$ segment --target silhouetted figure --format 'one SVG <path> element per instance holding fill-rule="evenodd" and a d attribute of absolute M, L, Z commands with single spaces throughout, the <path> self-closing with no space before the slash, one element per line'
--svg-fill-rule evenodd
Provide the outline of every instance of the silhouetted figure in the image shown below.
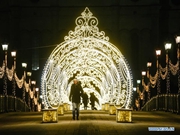
<path fill-rule="evenodd" d="M 90 93 L 90 97 L 91 105 L 91 109 L 94 110 L 95 108 L 95 104 L 96 98 L 94 94 L 94 92 L 92 93 Z"/>
<path fill-rule="evenodd" d="M 72 80 L 74 81 L 74 82 L 71 87 L 70 95 L 69 96 L 69 100 L 72 101 L 72 110 L 73 120 L 75 120 L 75 116 L 76 114 L 76 119 L 79 120 L 79 113 L 80 99 L 81 95 L 82 97 L 83 91 L 83 90 L 80 84 L 79 84 L 77 79 Z"/>
<path fill-rule="evenodd" d="M 83 98 L 84 110 L 87 110 L 88 98 L 88 96 L 86 92 L 83 94 Z"/>

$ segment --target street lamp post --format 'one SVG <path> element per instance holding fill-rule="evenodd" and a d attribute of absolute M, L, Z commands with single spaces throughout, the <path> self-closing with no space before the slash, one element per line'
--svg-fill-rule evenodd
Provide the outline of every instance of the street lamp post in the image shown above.
<path fill-rule="evenodd" d="M 140 90 L 139 86 L 140 88 L 139 84 L 140 86 L 141 80 L 137 80 L 137 89 L 138 97 L 137 102 L 138 100 L 138 104 L 137 107 L 139 111 L 141 106 L 140 105 L 140 97 L 139 93 L 141 93 Z"/>
<path fill-rule="evenodd" d="M 178 73 L 178 94 L 180 94 L 180 36 L 176 36 L 176 44 L 178 45 L 177 52 L 177 56 L 179 68 Z"/>
<path fill-rule="evenodd" d="M 146 71 L 142 71 L 142 84 L 143 88 L 142 91 L 142 95 L 141 99 L 143 100 L 143 106 L 145 103 L 145 92 L 146 92 L 144 88 L 144 76 L 146 76 Z"/>
<path fill-rule="evenodd" d="M 12 51 L 14 52 L 11 52 L 11 55 L 14 59 L 14 69 L 12 81 L 12 86 L 13 84 L 12 89 L 12 94 L 14 98 L 14 111 L 16 111 L 16 83 L 15 79 L 16 67 L 16 51 Z"/>
<path fill-rule="evenodd" d="M 169 59 L 168 52 L 171 48 L 171 43 L 167 43 L 165 44 L 166 56 L 166 65 L 167 69 L 166 82 L 166 94 L 169 94 L 170 92 L 170 80 L 169 67 Z"/>
<path fill-rule="evenodd" d="M 168 52 L 171 48 L 171 43 L 167 43 L 165 44 L 166 56 L 166 65 L 167 69 L 166 82 L 166 101 L 165 105 L 166 107 L 165 106 L 166 110 L 167 112 L 169 107 L 168 106 L 169 99 L 168 101 L 169 98 L 170 88 L 170 79 L 169 66 L 169 59 Z"/>
<path fill-rule="evenodd" d="M 136 109 L 136 92 L 137 88 L 135 87 L 133 87 L 133 109 L 137 110 Z"/>
<path fill-rule="evenodd" d="M 179 70 L 178 68 L 178 91 L 177 104 L 177 112 L 179 115 L 180 111 L 180 47 L 179 49 L 180 45 L 180 36 L 176 36 L 176 44 L 178 45 L 177 52 L 178 66 Z"/>
<path fill-rule="evenodd" d="M 26 112 L 26 107 L 25 94 L 25 86 L 23 86 L 23 90 L 22 97 L 24 104 L 24 108 Z M 24 81 L 23 79 L 25 85 L 26 77 L 26 71 L 27 63 L 22 63 L 22 67 L 24 68 Z"/>
<path fill-rule="evenodd" d="M 160 71 L 159 66 L 159 60 L 158 59 L 161 54 L 161 50 L 156 50 L 157 61 L 156 65 L 157 63 L 157 75 L 158 73 L 157 78 L 157 95 L 156 106 L 156 110 L 160 109 L 159 108 L 159 94 L 161 93 L 160 86 L 160 74 L 159 69 Z"/>
<path fill-rule="evenodd" d="M 35 111 L 38 111 L 38 103 L 37 105 L 39 98 L 39 88 L 36 88 L 36 95 L 35 93 L 36 97 L 37 100 L 36 101 L 35 107 Z"/>
<path fill-rule="evenodd" d="M 35 89 L 36 81 L 31 81 L 33 93 L 32 102 L 32 111 L 35 111 L 34 98 Z"/>
<path fill-rule="evenodd" d="M 150 68 L 152 65 L 152 63 L 151 62 L 147 62 L 147 71 L 148 85 L 148 102 L 150 100 L 151 96 L 150 83 Z"/>
<path fill-rule="evenodd" d="M 28 105 L 31 112 L 31 104 L 30 99 L 31 101 L 30 95 L 30 91 L 28 91 Z M 32 72 L 27 72 L 27 76 L 29 77 L 29 87 L 31 87 L 31 78 Z"/>
<path fill-rule="evenodd" d="M 3 84 L 3 88 L 4 102 L 4 111 L 7 112 L 8 112 L 8 108 L 7 93 L 7 75 L 6 71 L 7 65 L 7 56 L 8 44 L 2 44 L 2 48 L 5 53 L 4 68 Z"/>
<path fill-rule="evenodd" d="M 156 50 L 157 62 L 157 71 L 158 75 L 157 82 L 157 94 L 158 96 L 161 92 L 160 87 L 160 78 L 159 65 L 159 60 L 158 59 L 161 54 L 161 50 Z"/>
<path fill-rule="evenodd" d="M 4 88 L 3 86 L 4 90 L 3 88 L 3 93 L 6 97 L 7 95 L 7 76 L 6 72 L 7 64 L 7 56 L 8 44 L 4 44 L 3 43 L 2 48 L 5 53 L 5 54 L 4 67 L 5 65 L 4 72 Z"/>

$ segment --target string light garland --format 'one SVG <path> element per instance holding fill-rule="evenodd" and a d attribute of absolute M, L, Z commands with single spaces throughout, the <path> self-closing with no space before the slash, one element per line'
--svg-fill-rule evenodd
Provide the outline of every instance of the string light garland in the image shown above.
<path fill-rule="evenodd" d="M 149 81 L 146 85 L 143 79 L 142 82 L 143 89 L 144 89 L 146 90 L 142 92 L 142 93 L 149 92 L 147 91 L 151 88 L 149 87 L 155 88 L 156 85 L 158 90 L 157 92 L 160 94 L 161 93 L 160 90 L 160 79 L 165 80 L 166 78 L 166 94 L 171 93 L 170 88 L 170 72 L 173 76 L 178 75 L 178 89 L 180 88 L 179 85 L 180 87 L 179 82 L 180 78 L 179 59 L 179 45 L 178 43 L 177 54 L 177 60 L 176 64 L 173 64 L 171 60 L 168 56 L 168 54 L 166 54 L 166 65 L 167 66 L 163 67 L 162 66 L 157 60 L 157 66 L 158 64 L 157 69 L 155 74 L 153 77 L 150 73 L 149 78 L 150 83 Z M 141 92 L 140 94 L 139 92 L 139 98 L 141 95 L 140 96 Z M 179 94 L 179 89 L 178 92 Z M 148 99 L 150 99 L 149 97 Z"/>
<path fill-rule="evenodd" d="M 3 93 L 6 97 L 7 95 L 7 80 L 12 81 L 12 93 L 15 98 L 16 96 L 16 83 L 18 87 L 18 88 L 22 89 L 22 98 L 25 103 L 26 98 L 25 100 L 26 96 L 25 98 L 26 92 L 31 99 L 33 99 L 33 103 L 34 101 L 36 106 L 37 104 L 38 110 L 39 111 L 41 111 L 41 103 L 38 102 L 39 93 L 36 98 L 34 95 L 36 93 L 30 89 L 32 89 L 30 83 L 32 82 L 26 82 L 26 74 L 25 70 L 24 73 L 20 79 L 18 77 L 16 73 L 16 66 L 15 57 L 14 60 L 14 64 L 11 68 L 11 69 L 8 68 L 7 63 L 7 56 L 5 56 L 5 60 L 2 65 L 2 67 L 0 67 L 0 79 L 4 78 L 3 79 L 3 86 L 4 90 Z M 30 108 L 30 105 L 28 102 L 29 106 Z"/>

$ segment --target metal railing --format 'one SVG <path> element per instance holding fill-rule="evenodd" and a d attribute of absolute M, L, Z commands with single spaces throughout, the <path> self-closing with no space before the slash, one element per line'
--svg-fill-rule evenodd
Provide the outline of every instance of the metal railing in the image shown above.
<path fill-rule="evenodd" d="M 180 112 L 180 95 L 178 94 L 160 94 L 162 95 L 158 95 L 152 98 L 148 101 L 146 103 L 141 109 L 143 111 L 153 111 L 155 110 L 160 111 L 164 111 L 171 112 L 179 114 Z"/>
<path fill-rule="evenodd" d="M 5 97 L 4 95 L 0 95 L 0 113 L 7 112 L 11 112 L 15 111 L 20 112 L 28 112 L 30 110 L 27 104 L 22 99 L 15 97 L 6 95 L 8 96 Z"/>

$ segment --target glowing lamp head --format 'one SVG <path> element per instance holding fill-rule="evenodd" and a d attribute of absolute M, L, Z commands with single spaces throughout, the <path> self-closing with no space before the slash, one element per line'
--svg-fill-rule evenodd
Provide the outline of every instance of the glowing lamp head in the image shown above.
<path fill-rule="evenodd" d="M 39 88 L 34 89 L 38 92 L 39 90 Z"/>
<path fill-rule="evenodd" d="M 147 67 L 151 67 L 152 65 L 152 63 L 151 62 L 147 62 Z"/>
<path fill-rule="evenodd" d="M 137 80 L 137 84 L 140 84 L 141 82 L 141 80 Z"/>
<path fill-rule="evenodd" d="M 11 54 L 12 57 L 16 57 L 16 51 L 12 51 Z"/>
<path fill-rule="evenodd" d="M 8 44 L 2 44 L 2 47 L 3 51 L 7 51 L 8 49 Z"/>
<path fill-rule="evenodd" d="M 171 43 L 166 43 L 165 46 L 165 50 L 170 50 L 171 48 Z"/>
<path fill-rule="evenodd" d="M 142 76 L 145 76 L 146 75 L 146 71 L 142 71 Z"/>
<path fill-rule="evenodd" d="M 177 44 L 179 44 L 180 42 L 180 36 L 176 36 L 176 38 L 175 39 Z"/>
<path fill-rule="evenodd" d="M 27 76 L 31 76 L 33 74 L 31 72 L 27 72 Z"/>
<path fill-rule="evenodd" d="M 31 84 L 34 85 L 36 84 L 36 81 L 31 81 Z"/>
<path fill-rule="evenodd" d="M 156 55 L 159 56 L 161 55 L 161 50 L 156 50 Z"/>
<path fill-rule="evenodd" d="M 25 68 L 27 67 L 27 63 L 22 63 L 22 67 Z"/>
<path fill-rule="evenodd" d="M 41 100 L 43 97 L 41 94 L 40 96 Z"/>

